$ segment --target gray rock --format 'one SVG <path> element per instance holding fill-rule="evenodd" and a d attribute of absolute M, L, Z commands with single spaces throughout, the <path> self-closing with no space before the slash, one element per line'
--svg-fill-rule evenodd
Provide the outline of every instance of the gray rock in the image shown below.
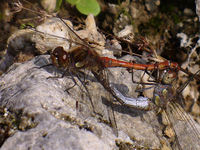
<path fill-rule="evenodd" d="M 49 150 L 54 149 L 118 149 L 116 142 L 129 143 L 133 145 L 140 145 L 158 149 L 161 145 L 159 139 L 164 139 L 156 116 L 152 111 L 148 112 L 135 110 L 121 105 L 113 100 L 114 99 L 88 71 L 84 72 L 89 74 L 86 77 L 88 93 L 81 83 L 74 77 L 79 85 L 72 88 L 66 92 L 65 90 L 74 84 L 70 76 L 66 76 L 63 78 L 47 78 L 50 77 L 55 77 L 55 74 L 61 76 L 61 72 L 56 68 L 51 66 L 40 68 L 36 68 L 50 63 L 49 60 L 49 56 L 42 55 L 22 64 L 15 64 L 11 66 L 7 73 L 3 74 L 0 79 L 0 105 L 8 108 L 18 110 L 22 109 L 24 114 L 29 114 L 33 116 L 37 126 L 23 132 L 22 131 L 18 131 L 12 136 L 7 139 L 2 145 L 1 150 L 7 150 L 15 148 L 15 150 L 32 149 L 36 150 L 41 149 Z M 136 93 L 134 92 L 135 86 L 131 81 L 131 75 L 124 69 L 114 68 L 107 72 L 112 72 L 114 80 L 112 80 L 123 94 L 136 97 Z M 118 138 L 116 135 L 116 128 L 111 127 L 110 121 L 114 120 L 111 109 L 111 100 L 117 126 Z M 94 104 L 94 109 L 91 105 L 91 101 L 89 99 L 89 94 Z"/>

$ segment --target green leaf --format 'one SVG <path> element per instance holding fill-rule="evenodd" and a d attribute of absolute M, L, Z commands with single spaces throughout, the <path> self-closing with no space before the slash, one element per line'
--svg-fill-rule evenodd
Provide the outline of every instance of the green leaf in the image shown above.
<path fill-rule="evenodd" d="M 76 2 L 76 7 L 80 13 L 81 11 L 81 13 L 86 15 L 90 14 L 93 14 L 95 16 L 99 14 L 100 12 L 100 7 L 97 1 L 95 0 L 80 0 L 77 4 Z"/>
<path fill-rule="evenodd" d="M 80 3 L 78 2 L 82 0 L 65 0 L 72 5 L 74 5 L 78 3 Z"/>
<path fill-rule="evenodd" d="M 56 2 L 56 6 L 55 11 L 58 11 L 60 9 L 62 2 L 62 0 L 57 0 Z"/>

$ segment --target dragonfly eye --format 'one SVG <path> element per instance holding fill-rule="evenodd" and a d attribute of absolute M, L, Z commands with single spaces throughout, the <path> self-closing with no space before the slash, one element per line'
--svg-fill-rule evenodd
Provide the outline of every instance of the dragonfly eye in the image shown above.
<path fill-rule="evenodd" d="M 58 67 L 59 67 L 59 60 L 58 53 L 54 51 L 51 55 L 51 59 L 53 64 L 54 65 Z"/>

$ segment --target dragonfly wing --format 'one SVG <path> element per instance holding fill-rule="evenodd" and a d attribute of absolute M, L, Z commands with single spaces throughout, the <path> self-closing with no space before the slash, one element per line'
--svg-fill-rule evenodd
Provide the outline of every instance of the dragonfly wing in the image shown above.
<path fill-rule="evenodd" d="M 180 148 L 178 149 L 199 150 L 200 148 L 200 127 L 193 119 L 190 115 L 186 113 L 182 107 L 177 103 L 169 103 L 166 110 L 167 115 L 170 122 L 175 131 L 175 133 L 177 138 L 178 144 Z"/>

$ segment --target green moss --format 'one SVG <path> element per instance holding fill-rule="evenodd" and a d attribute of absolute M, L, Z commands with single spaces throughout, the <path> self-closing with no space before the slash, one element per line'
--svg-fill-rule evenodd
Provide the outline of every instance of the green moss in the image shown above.
<path fill-rule="evenodd" d="M 121 141 L 120 140 L 116 140 L 115 142 L 119 149 L 120 150 L 134 150 L 132 149 L 139 150 L 148 150 L 152 148 L 148 147 L 137 144 L 134 145 L 130 143 Z"/>
<path fill-rule="evenodd" d="M 34 118 L 32 116 L 28 115 L 24 115 L 22 110 L 7 110 L 6 108 L 0 107 L 0 141 L 0 147 L 7 138 L 11 136 L 18 130 L 23 131 L 27 130 L 31 128 L 33 128 L 38 124 L 34 122 Z"/>
<path fill-rule="evenodd" d="M 179 12 L 179 8 L 173 3 L 166 3 L 162 5 L 161 4 L 160 9 L 161 13 L 166 14 L 168 17 L 170 19 L 176 24 L 180 22 L 181 21 L 180 17 L 181 19 L 181 15 L 179 15 L 180 13 Z"/>
<path fill-rule="evenodd" d="M 161 16 L 157 16 L 152 18 L 151 18 L 148 24 L 149 26 L 154 28 L 158 28 L 163 24 L 162 20 L 163 21 L 160 17 Z"/>
<path fill-rule="evenodd" d="M 181 22 L 181 20 L 180 16 L 179 16 L 176 14 L 172 14 L 171 17 L 174 23 L 176 24 L 180 22 Z"/>

